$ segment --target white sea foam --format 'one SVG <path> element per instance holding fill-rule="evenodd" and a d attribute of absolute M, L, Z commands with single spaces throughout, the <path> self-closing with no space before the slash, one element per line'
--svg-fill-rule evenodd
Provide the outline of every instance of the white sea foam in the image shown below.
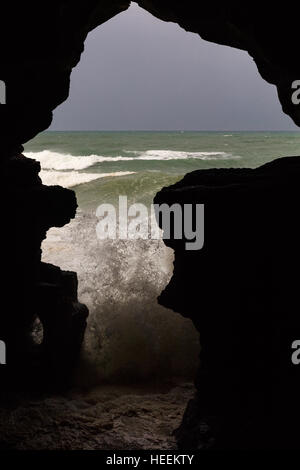
<path fill-rule="evenodd" d="M 212 152 L 203 151 L 199 152 L 191 152 L 168 150 L 149 150 L 145 152 L 135 151 L 124 151 L 127 153 L 133 153 L 138 156 L 132 159 L 149 160 L 178 160 L 195 159 L 206 160 L 229 159 L 238 158 L 229 153 L 216 151 Z"/>
<path fill-rule="evenodd" d="M 74 156 L 70 154 L 65 154 L 46 150 L 39 152 L 26 152 L 26 156 L 30 158 L 34 159 L 40 162 L 42 169 L 51 170 L 81 170 L 86 169 L 94 165 L 99 162 L 103 161 L 103 157 L 95 155 L 83 156 Z"/>
<path fill-rule="evenodd" d="M 123 240 L 115 239 L 99 240 L 96 235 L 97 218 L 94 210 L 82 210 L 71 223 L 62 228 L 51 228 L 43 245 L 43 261 L 55 264 L 65 270 L 76 271 L 78 276 L 80 301 L 88 306 L 90 314 L 82 353 L 81 368 L 77 375 L 81 385 L 101 384 L 105 381 L 122 380 L 127 384 L 129 379 L 134 383 L 141 381 L 178 376 L 191 377 L 195 375 L 194 365 L 199 354 L 199 342 L 197 333 L 191 321 L 157 304 L 157 297 L 165 287 L 172 276 L 174 256 L 173 251 L 165 246 L 162 240 Z"/>
<path fill-rule="evenodd" d="M 60 185 L 64 187 L 68 188 L 93 181 L 101 178 L 110 177 L 115 177 L 133 174 L 135 172 L 125 172 L 103 173 L 80 173 L 76 171 L 60 171 L 62 172 L 56 171 L 43 170 L 39 173 L 44 185 Z"/>
<path fill-rule="evenodd" d="M 214 151 L 216 152 L 189 152 L 169 150 L 159 150 L 137 151 L 125 151 L 129 156 L 105 156 L 98 155 L 76 156 L 46 150 L 39 152 L 26 152 L 26 156 L 34 159 L 40 162 L 43 170 L 54 170 L 58 171 L 63 170 L 81 170 L 86 169 L 95 165 L 98 163 L 107 162 L 130 161 L 141 160 L 153 161 L 164 160 L 180 160 L 193 159 L 208 160 L 231 159 L 240 158 L 235 156 L 230 153 Z M 134 154 L 134 157 L 128 154 Z"/>

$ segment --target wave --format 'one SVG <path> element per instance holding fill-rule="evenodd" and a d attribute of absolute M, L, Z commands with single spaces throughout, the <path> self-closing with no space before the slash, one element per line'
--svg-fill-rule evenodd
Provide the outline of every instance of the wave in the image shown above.
<path fill-rule="evenodd" d="M 66 270 L 76 271 L 78 275 L 80 301 L 86 304 L 90 311 L 78 375 L 78 382 L 83 385 L 98 384 L 107 381 L 112 382 L 135 383 L 139 380 L 151 380 L 181 377 L 190 378 L 194 376 L 199 352 L 199 344 L 198 335 L 191 321 L 159 305 L 156 299 L 169 281 L 172 274 L 174 257 L 171 249 L 166 247 L 162 240 L 99 240 L 96 235 L 96 227 L 99 220 L 94 211 L 80 210 L 74 220 L 63 228 L 51 228 L 43 245 L 43 260 L 57 265 Z"/>
<path fill-rule="evenodd" d="M 76 171 L 65 172 L 42 170 L 40 174 L 43 184 L 51 186 L 52 185 L 61 185 L 64 187 L 68 188 L 87 183 L 101 178 L 110 177 L 115 177 L 127 175 L 134 174 L 134 172 L 128 172 L 100 173 L 80 173 Z"/>
<path fill-rule="evenodd" d="M 205 151 L 197 152 L 191 152 L 168 150 L 149 150 L 145 152 L 135 151 L 125 151 L 125 153 L 132 153 L 137 155 L 137 157 L 131 159 L 148 160 L 179 160 L 194 159 L 209 160 L 226 159 L 241 158 L 237 156 L 234 156 L 230 153 L 214 151 L 210 152 Z"/>
<path fill-rule="evenodd" d="M 35 160 L 40 161 L 42 170 L 81 170 L 86 169 L 94 165 L 99 162 L 103 161 L 101 157 L 96 155 L 82 156 L 74 156 L 70 154 L 66 154 L 55 152 L 48 150 L 44 150 L 40 152 L 26 152 L 26 156 Z"/>
<path fill-rule="evenodd" d="M 182 160 L 193 159 L 208 160 L 231 159 L 241 158 L 230 153 L 213 151 L 215 152 L 189 152 L 169 150 L 123 151 L 127 154 L 132 154 L 136 156 L 104 156 L 98 155 L 76 156 L 69 154 L 65 154 L 48 150 L 44 150 L 40 152 L 26 152 L 26 156 L 40 162 L 43 170 L 54 170 L 58 171 L 65 170 L 83 170 L 103 162 L 133 161 L 140 160 L 154 161 L 161 160 Z"/>

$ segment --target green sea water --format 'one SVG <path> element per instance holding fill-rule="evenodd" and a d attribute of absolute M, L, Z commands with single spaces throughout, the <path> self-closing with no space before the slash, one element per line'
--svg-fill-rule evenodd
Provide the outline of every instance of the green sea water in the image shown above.
<path fill-rule="evenodd" d="M 80 205 L 84 207 L 97 204 L 104 200 L 108 202 L 113 201 L 118 194 L 125 194 L 134 200 L 150 203 L 155 193 L 163 186 L 171 184 L 179 179 L 186 173 L 197 169 L 233 167 L 256 167 L 275 158 L 300 154 L 300 132 L 133 132 L 77 132 L 44 132 L 25 145 L 25 155 L 40 160 L 44 175 L 50 184 L 61 184 L 68 187 L 73 187 L 76 191 Z"/>

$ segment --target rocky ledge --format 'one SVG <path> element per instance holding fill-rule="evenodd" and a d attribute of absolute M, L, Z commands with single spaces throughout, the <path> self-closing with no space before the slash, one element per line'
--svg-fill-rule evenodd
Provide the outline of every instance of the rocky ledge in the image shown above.
<path fill-rule="evenodd" d="M 75 216 L 77 204 L 74 192 L 57 186 L 44 186 L 39 177 L 40 163 L 20 155 L 7 162 L 3 168 L 5 172 L 0 191 L 2 203 L 2 228 L 0 237 L 2 249 L 2 306 L 0 318 L 0 326 L 1 340 L 6 344 L 6 365 L 0 367 L 2 391 L 11 387 L 17 387 L 19 391 L 28 387 L 41 388 L 48 383 L 55 387 L 67 382 L 71 372 L 73 362 L 79 351 L 86 323 L 87 309 L 77 301 L 77 278 L 75 273 L 62 272 L 59 268 L 41 263 L 41 244 L 50 226 L 62 227 Z M 40 337 L 38 342 L 34 338 L 34 325 L 40 320 Z"/>
<path fill-rule="evenodd" d="M 155 203 L 179 204 L 183 208 L 184 204 L 205 204 L 205 243 L 200 251 L 186 251 L 185 240 L 165 240 L 166 244 L 175 250 L 174 274 L 169 284 L 158 299 L 161 304 L 191 319 L 200 334 L 201 350 L 199 371 L 196 382 L 197 394 L 189 403 L 177 435 L 180 448 L 298 448 L 298 441 L 300 369 L 292 363 L 292 343 L 300 338 L 299 293 L 297 272 L 300 260 L 299 243 L 300 236 L 299 211 L 300 190 L 298 182 L 300 177 L 300 157 L 285 157 L 264 165 L 256 169 L 225 169 L 199 170 L 186 175 L 179 183 L 161 190 L 155 198 Z"/>

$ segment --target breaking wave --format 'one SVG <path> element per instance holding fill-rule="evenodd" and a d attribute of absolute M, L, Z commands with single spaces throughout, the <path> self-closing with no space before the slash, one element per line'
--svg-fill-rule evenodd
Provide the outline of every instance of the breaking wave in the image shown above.
<path fill-rule="evenodd" d="M 69 171 L 71 172 L 63 171 L 57 171 L 41 170 L 40 174 L 43 184 L 48 185 L 61 185 L 64 187 L 69 188 L 90 182 L 101 178 L 110 177 L 116 177 L 134 174 L 134 172 L 124 171 L 125 172 L 102 173 L 82 173 L 75 171 Z"/>
<path fill-rule="evenodd" d="M 43 260 L 58 265 L 63 269 L 76 271 L 79 279 L 79 300 L 88 306 L 90 313 L 81 364 L 78 373 L 79 383 L 88 385 L 106 382 L 132 382 L 138 380 L 147 380 L 169 378 L 176 376 L 190 378 L 194 376 L 199 350 L 198 336 L 191 321 L 157 304 L 157 297 L 168 283 L 172 273 L 173 251 L 165 246 L 162 240 L 98 240 L 96 236 L 96 225 L 98 221 L 93 211 L 89 213 L 80 210 L 75 220 L 63 228 L 52 228 L 43 244 Z"/>
<path fill-rule="evenodd" d="M 222 152 L 188 152 L 168 150 L 126 151 L 124 156 L 104 156 L 98 155 L 76 156 L 46 150 L 39 152 L 27 152 L 26 156 L 34 159 L 40 162 L 43 170 L 54 170 L 58 171 L 65 170 L 83 170 L 91 167 L 99 163 L 106 162 L 134 161 L 139 160 L 149 161 L 164 160 L 185 160 L 190 159 L 211 160 L 236 159 L 241 157 L 234 156 L 230 153 Z"/>
<path fill-rule="evenodd" d="M 234 156 L 230 153 L 222 152 L 190 152 L 167 150 L 149 150 L 142 153 L 138 151 L 134 151 L 130 152 L 135 154 L 138 156 L 134 159 L 147 160 L 179 160 L 194 159 L 207 160 L 230 159 L 235 159 L 241 157 Z M 126 153 L 129 153 L 127 150 Z"/>

